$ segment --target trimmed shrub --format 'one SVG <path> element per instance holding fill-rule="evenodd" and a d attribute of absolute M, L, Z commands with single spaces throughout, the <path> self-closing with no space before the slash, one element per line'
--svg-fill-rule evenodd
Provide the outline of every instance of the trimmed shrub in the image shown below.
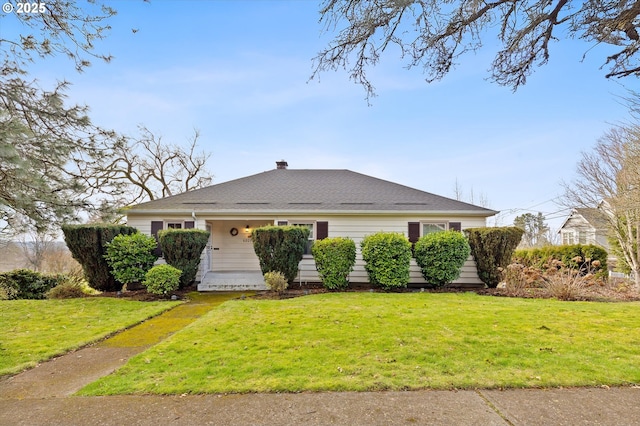
<path fill-rule="evenodd" d="M 325 288 L 329 290 L 344 290 L 349 287 L 348 276 L 353 269 L 355 264 L 356 252 L 356 245 L 352 239 L 340 237 L 317 240 L 312 247 L 312 252 L 318 273 Z"/>
<path fill-rule="evenodd" d="M 2 297 L 9 300 L 20 299 L 45 299 L 47 292 L 59 284 L 61 280 L 61 276 L 55 275 L 50 275 L 42 274 L 38 272 L 26 269 L 20 269 L 0 274 L 0 285 Z"/>
<path fill-rule="evenodd" d="M 168 264 L 161 264 L 153 267 L 146 273 L 144 282 L 143 283 L 146 287 L 148 292 L 157 295 L 165 295 L 178 289 L 179 290 L 182 271 Z"/>
<path fill-rule="evenodd" d="M 475 260 L 479 278 L 490 288 L 495 288 L 499 284 L 501 277 L 501 272 L 505 267 L 511 263 L 511 258 L 514 251 L 521 239 L 524 232 L 521 228 L 515 227 L 486 227 L 482 228 L 468 228 L 463 231 L 467 235 L 472 255 Z"/>
<path fill-rule="evenodd" d="M 582 275 L 589 273 L 593 273 L 597 277 L 603 279 L 607 279 L 607 251 L 601 247 L 594 245 L 577 245 L 550 246 L 539 248 L 515 250 L 511 261 L 519 263 L 525 266 L 538 269 L 544 272 L 549 268 L 553 260 L 559 261 L 568 268 L 579 270 Z"/>
<path fill-rule="evenodd" d="M 411 250 L 411 244 L 403 234 L 397 233 L 392 233 L 380 232 L 365 237 L 361 243 L 362 256 L 365 263 L 365 268 L 368 274 L 371 284 L 381 287 L 386 290 L 406 287 L 409 281 L 410 272 Z"/>
<path fill-rule="evenodd" d="M 210 233 L 206 231 L 195 229 L 166 229 L 158 232 L 159 243 L 164 256 L 166 263 L 182 271 L 180 279 L 180 289 L 194 283 L 201 259 L 201 255 L 209 240 Z"/>
<path fill-rule="evenodd" d="M 290 285 L 298 274 L 298 266 L 302 258 L 307 245 L 310 231 L 308 228 L 288 225 L 289 226 L 266 226 L 254 229 L 252 233 L 253 246 L 260 263 L 261 270 L 263 274 L 273 271 L 281 272 L 285 277 Z"/>
<path fill-rule="evenodd" d="M 123 225 L 93 224 L 87 225 L 66 225 L 62 227 L 66 244 L 73 256 L 82 266 L 85 276 L 90 287 L 100 291 L 118 291 L 122 289 L 122 284 L 117 281 L 111 272 L 111 270 L 104 256 L 106 252 L 106 244 L 113 240 L 114 237 L 121 234 L 132 234 L 138 232 L 135 228 Z"/>
<path fill-rule="evenodd" d="M 145 279 L 145 275 L 153 266 L 158 257 L 153 251 L 156 249 L 157 243 L 154 237 L 145 235 L 140 233 L 136 233 L 128 235 L 123 234 L 115 236 L 113 240 L 106 244 L 106 251 L 105 258 L 111 269 L 115 279 L 124 285 L 132 283 L 140 283 Z"/>
<path fill-rule="evenodd" d="M 424 278 L 428 283 L 437 287 L 441 287 L 457 279 L 460 275 L 462 267 L 469 256 L 470 252 L 469 244 L 463 234 L 457 231 L 447 231 L 443 232 L 430 233 L 422 237 L 416 242 L 414 250 L 414 256 L 418 265 L 420 266 Z"/>
<path fill-rule="evenodd" d="M 283 273 L 276 271 L 272 271 L 264 274 L 265 283 L 268 289 L 281 295 L 288 287 L 288 283 Z"/>

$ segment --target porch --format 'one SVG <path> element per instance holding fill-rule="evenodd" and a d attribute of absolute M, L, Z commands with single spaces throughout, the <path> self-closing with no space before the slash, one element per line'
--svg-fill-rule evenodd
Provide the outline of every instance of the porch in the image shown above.
<path fill-rule="evenodd" d="M 198 286 L 198 291 L 239 291 L 262 290 L 267 290 L 263 277 L 260 271 L 221 271 L 217 272 L 211 271 L 207 271 Z"/>

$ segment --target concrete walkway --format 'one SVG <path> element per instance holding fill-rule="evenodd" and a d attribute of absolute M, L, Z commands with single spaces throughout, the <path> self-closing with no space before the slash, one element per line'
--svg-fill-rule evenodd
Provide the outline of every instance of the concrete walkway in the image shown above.
<path fill-rule="evenodd" d="M 172 316 L 171 321 L 179 329 L 216 306 L 194 301 L 166 313 L 94 346 L 70 353 L 15 376 L 0 381 L 0 425 L 199 425 L 203 424 L 222 425 L 488 425 L 640 425 L 640 387 L 613 388 L 535 389 L 502 391 L 496 390 L 387 392 L 343 392 L 280 394 L 83 397 L 71 396 L 79 389 L 123 365 L 129 357 L 144 350 L 175 331 L 164 328 L 162 333 L 150 332 L 168 316 Z"/>

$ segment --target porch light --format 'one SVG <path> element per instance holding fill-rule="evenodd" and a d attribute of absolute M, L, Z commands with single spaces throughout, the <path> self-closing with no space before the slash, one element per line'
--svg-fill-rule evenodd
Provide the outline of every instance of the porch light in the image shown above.
<path fill-rule="evenodd" d="M 244 232 L 247 233 L 251 232 L 250 231 L 250 226 L 248 225 L 246 225 Z"/>

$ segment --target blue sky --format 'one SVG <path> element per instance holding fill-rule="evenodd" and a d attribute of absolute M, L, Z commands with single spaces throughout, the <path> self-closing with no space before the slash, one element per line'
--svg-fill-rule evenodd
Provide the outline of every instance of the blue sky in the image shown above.
<path fill-rule="evenodd" d="M 115 55 L 111 64 L 96 63 L 82 74 L 75 73 L 73 64 L 61 58 L 40 63 L 30 69 L 46 88 L 55 80 L 70 80 L 69 102 L 89 104 L 94 123 L 131 135 L 140 123 L 171 142 L 184 143 L 197 128 L 201 133 L 200 148 L 212 153 L 209 165 L 217 183 L 272 169 L 276 160 L 287 159 L 290 168 L 345 168 L 452 198 L 456 180 L 468 199 L 471 191 L 488 199 L 489 207 L 503 212 L 490 224 L 509 225 L 518 213 L 543 211 L 552 226 L 559 226 L 566 212 L 551 201 L 562 194 L 561 182 L 572 180 L 581 151 L 589 150 L 608 127 L 630 119 L 621 98 L 629 89 L 640 90 L 637 79 L 613 80 L 604 79 L 603 49 L 594 47 L 583 61 L 583 54 L 592 47 L 576 39 L 553 44 L 549 64 L 538 69 L 516 93 L 488 81 L 488 69 L 495 53 L 489 38 L 483 51 L 463 57 L 460 65 L 440 82 L 428 84 L 419 70 L 407 71 L 397 52 L 391 50 L 369 74 L 379 94 L 368 106 L 363 88 L 350 81 L 346 72 L 324 72 L 318 80 L 309 81 L 314 55 L 332 39 L 318 22 L 319 2 L 303 0 L 186 1 L 154 0 L 150 2 L 122 0 L 109 3 L 118 11 L 108 38 L 97 44 L 98 50 Z M 0 34 L 6 37 L 20 29 L 11 15 L 0 19 Z"/>

